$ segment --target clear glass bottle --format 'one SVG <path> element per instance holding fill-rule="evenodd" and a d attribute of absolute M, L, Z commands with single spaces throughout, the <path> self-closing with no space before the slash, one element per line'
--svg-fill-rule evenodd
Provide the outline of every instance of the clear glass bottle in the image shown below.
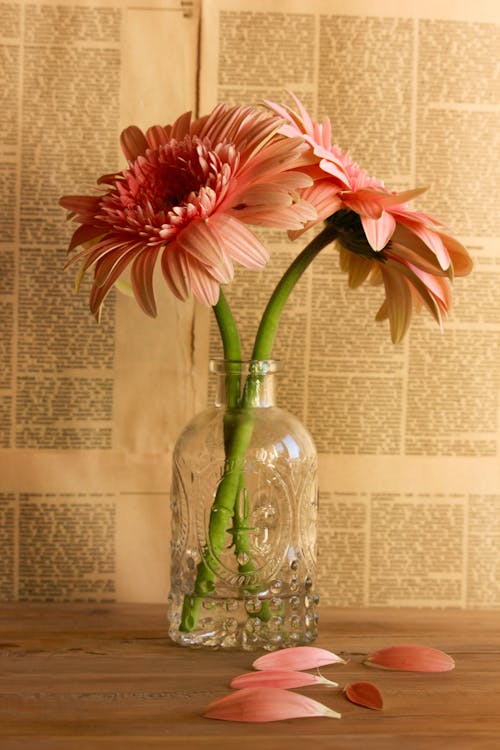
<path fill-rule="evenodd" d="M 182 432 L 174 449 L 171 500 L 171 585 L 168 610 L 171 640 L 183 645 L 214 648 L 250 649 L 262 648 L 270 650 L 312 642 L 317 634 L 317 595 L 314 590 L 316 566 L 317 474 L 317 454 L 310 434 L 296 417 L 275 405 L 275 382 L 278 363 L 272 360 L 239 362 L 215 360 L 209 365 L 218 378 L 215 405 L 195 417 Z"/>

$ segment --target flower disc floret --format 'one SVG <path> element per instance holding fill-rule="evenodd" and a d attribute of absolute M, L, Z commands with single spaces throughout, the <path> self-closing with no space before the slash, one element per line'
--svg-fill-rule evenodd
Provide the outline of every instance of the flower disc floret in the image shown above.
<path fill-rule="evenodd" d="M 116 188 L 105 194 L 100 203 L 101 213 L 95 217 L 113 227 L 140 234 L 152 245 L 174 237 L 195 217 L 205 219 L 211 216 L 225 196 L 239 163 L 238 155 L 233 148 L 220 144 L 213 150 L 208 138 L 202 139 L 188 135 L 180 142 L 171 142 L 156 149 L 149 149 L 132 163 L 129 169 L 116 176 Z"/>

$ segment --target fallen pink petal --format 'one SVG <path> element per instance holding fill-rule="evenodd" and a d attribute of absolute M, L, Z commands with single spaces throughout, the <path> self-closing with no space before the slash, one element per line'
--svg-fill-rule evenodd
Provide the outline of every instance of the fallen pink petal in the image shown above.
<path fill-rule="evenodd" d="M 379 710 L 383 709 L 383 698 L 381 693 L 377 686 L 372 683 L 366 682 L 358 682 L 354 683 L 351 683 L 345 686 L 344 693 L 348 700 L 353 703 L 370 709 Z"/>
<path fill-rule="evenodd" d="M 304 646 L 298 646 L 267 653 L 254 661 L 252 666 L 257 670 L 278 669 L 285 669 L 298 671 L 316 668 L 334 663 L 346 663 L 344 659 L 333 653 L 327 650 L 316 647 Z"/>
<path fill-rule="evenodd" d="M 321 703 L 300 694 L 279 688 L 267 687 L 247 687 L 211 702 L 204 714 L 204 717 L 228 721 L 251 722 L 270 722 L 297 718 L 318 717 L 341 718 L 341 714 L 337 713 Z"/>
<path fill-rule="evenodd" d="M 405 671 L 426 672 L 443 672 L 452 670 L 456 666 L 453 658 L 444 652 L 434 648 L 418 645 L 404 645 L 385 648 L 377 651 L 369 655 L 365 661 L 366 664 L 388 669 Z"/>
<path fill-rule="evenodd" d="M 345 660 L 330 651 L 314 646 L 293 646 L 290 648 L 285 648 L 278 651 L 272 651 L 256 659 L 252 665 L 256 669 L 289 669 L 300 672 L 303 669 L 315 669 L 318 667 L 323 667 L 327 664 L 346 664 Z"/>
<path fill-rule="evenodd" d="M 321 675 L 283 669 L 268 669 L 259 671 L 246 673 L 239 675 L 231 681 L 230 687 L 238 689 L 249 687 L 271 687 L 288 689 L 317 684 L 321 684 L 328 685 L 332 687 L 338 687 L 338 684 L 329 680 Z"/>

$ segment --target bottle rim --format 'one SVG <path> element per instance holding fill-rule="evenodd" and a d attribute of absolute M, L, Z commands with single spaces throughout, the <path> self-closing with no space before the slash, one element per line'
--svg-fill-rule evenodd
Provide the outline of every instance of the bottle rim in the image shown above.
<path fill-rule="evenodd" d="M 244 373 L 264 375 L 276 373 L 282 369 L 282 361 L 274 359 L 257 360 L 253 359 L 234 360 L 221 358 L 211 358 L 209 362 L 209 369 L 211 373 L 220 374 L 240 374 Z"/>

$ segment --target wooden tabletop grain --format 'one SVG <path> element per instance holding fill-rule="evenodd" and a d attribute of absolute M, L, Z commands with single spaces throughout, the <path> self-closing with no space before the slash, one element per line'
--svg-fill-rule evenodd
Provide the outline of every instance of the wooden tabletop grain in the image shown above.
<path fill-rule="evenodd" d="M 164 605 L 137 605 L 0 604 L 0 750 L 110 750 L 147 750 L 151 748 L 242 750 L 294 750 L 298 748 L 321 750 L 500 750 L 500 611 L 384 609 L 327 609 L 321 612 L 319 646 L 350 656 L 347 664 L 324 667 L 321 673 L 343 685 L 357 680 L 377 683 L 386 701 L 383 711 L 375 711 L 350 704 L 341 691 L 317 685 L 299 690 L 343 713 L 341 719 L 313 718 L 258 724 L 224 722 L 202 718 L 208 702 L 229 692 L 228 683 L 234 675 L 248 671 L 259 652 L 210 652 L 184 649 L 169 642 Z M 421 643 L 444 650 L 456 658 L 456 670 L 440 674 L 401 673 L 376 669 L 362 665 L 363 656 L 377 648 L 404 643 Z"/>

